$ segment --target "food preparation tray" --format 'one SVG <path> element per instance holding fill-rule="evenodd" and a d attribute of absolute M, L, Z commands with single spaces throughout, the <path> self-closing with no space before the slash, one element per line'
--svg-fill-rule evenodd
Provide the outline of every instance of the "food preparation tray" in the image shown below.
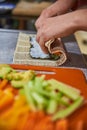
<path fill-rule="evenodd" d="M 73 87 L 79 89 L 81 92 L 81 94 L 84 98 L 84 102 L 82 106 L 78 109 L 71 115 L 68 117 L 69 121 L 69 124 L 70 130 L 75 130 L 75 128 L 77 129 L 80 130 L 79 128 L 81 128 L 81 130 L 82 130 L 86 130 L 87 128 L 87 82 L 85 77 L 82 71 L 78 69 L 64 68 L 47 67 L 41 66 L 32 66 L 26 65 L 14 64 L 10 64 L 11 67 L 17 70 L 23 70 L 21 71 L 30 70 L 35 70 L 37 74 L 38 75 L 42 75 L 42 74 L 46 75 L 46 79 L 51 79 L 53 78 L 57 80 L 72 86 Z M 77 126 L 79 127 L 77 128 L 76 127 Z"/>

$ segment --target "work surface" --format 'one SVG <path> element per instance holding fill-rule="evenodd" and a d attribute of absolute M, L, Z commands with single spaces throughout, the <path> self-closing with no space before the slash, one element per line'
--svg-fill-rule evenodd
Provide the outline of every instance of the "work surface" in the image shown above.
<path fill-rule="evenodd" d="M 0 63 L 8 63 L 12 64 L 13 62 L 14 51 L 16 46 L 19 33 L 19 32 L 30 33 L 28 34 L 33 33 L 34 33 L 36 32 L 25 31 L 9 30 L 0 29 Z M 64 64 L 61 66 L 59 67 L 65 67 L 74 68 L 81 69 L 84 73 L 86 76 L 87 79 L 87 69 L 86 62 L 82 54 L 81 53 L 77 43 L 76 42 L 75 38 L 73 37 L 75 36 L 70 36 L 62 39 L 65 45 L 67 52 L 68 57 L 68 61 Z"/>

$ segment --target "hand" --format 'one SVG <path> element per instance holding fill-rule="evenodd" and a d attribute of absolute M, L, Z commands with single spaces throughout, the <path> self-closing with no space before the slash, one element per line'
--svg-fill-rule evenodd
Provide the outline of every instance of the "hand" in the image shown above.
<path fill-rule="evenodd" d="M 57 1 L 53 4 L 47 8 L 43 10 L 40 16 L 37 20 L 35 24 L 37 30 L 42 26 L 43 22 L 45 22 L 46 19 L 54 16 L 60 15 L 65 13 L 72 7 L 76 0 L 59 0 Z"/>
<path fill-rule="evenodd" d="M 39 29 L 37 33 L 37 40 L 41 47 L 44 52 L 47 53 L 47 50 L 44 44 L 45 42 L 51 39 L 64 37 L 72 33 L 76 30 L 76 25 L 74 17 L 76 15 L 73 13 L 66 13 L 68 14 L 61 15 L 59 16 L 46 19 L 45 20 L 42 24 L 42 25 Z"/>
<path fill-rule="evenodd" d="M 41 47 L 44 52 L 47 53 L 47 49 L 44 44 L 45 44 L 45 42 L 51 39 L 55 38 L 59 38 L 67 36 L 70 34 L 71 34 L 78 30 L 82 30 L 87 31 L 87 8 L 83 9 L 82 9 L 69 13 L 55 17 L 49 18 L 45 20 L 40 28 L 37 33 L 37 40 Z"/>

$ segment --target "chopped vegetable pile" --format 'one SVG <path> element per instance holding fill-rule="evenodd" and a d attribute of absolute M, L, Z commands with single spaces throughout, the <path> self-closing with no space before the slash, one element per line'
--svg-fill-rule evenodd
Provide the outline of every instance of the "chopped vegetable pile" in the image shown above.
<path fill-rule="evenodd" d="M 41 115 L 45 115 L 50 119 L 51 123 L 52 121 L 56 121 L 59 119 L 64 119 L 68 117 L 70 115 L 78 108 L 79 108 L 83 101 L 84 100 L 80 93 L 80 91 L 70 86 L 58 81 L 54 79 L 45 80 L 45 75 L 39 76 L 36 75 L 35 71 L 30 70 L 26 71 L 17 71 L 9 66 L 7 65 L 1 65 L 0 68 L 0 77 L 1 81 L 0 86 L 0 109 L 2 112 L 0 115 L 0 120 L 5 119 L 9 119 L 8 123 L 9 125 L 9 120 L 11 124 L 12 123 L 15 122 L 14 126 L 17 122 L 16 122 L 20 116 L 18 116 L 22 114 L 24 117 L 23 123 L 25 123 L 26 120 L 30 118 L 29 117 L 28 113 L 32 112 L 37 114 L 37 112 L 39 117 L 39 112 L 44 113 Z M 12 104 L 13 103 L 12 107 L 7 111 L 3 112 L 5 108 Z M 8 118 L 10 117 L 14 117 L 13 120 Z M 22 128 L 23 124 L 22 123 L 20 127 Z M 39 130 L 39 128 L 38 128 L 34 130 Z M 23 100 L 20 100 L 20 96 L 21 98 Z M 2 122 L 3 125 L 3 123 L 1 120 L 0 123 Z M 19 120 L 19 124 L 21 123 Z M 21 130 L 23 129 L 19 129 L 17 130 Z M 28 126 L 27 129 L 28 130 Z"/>

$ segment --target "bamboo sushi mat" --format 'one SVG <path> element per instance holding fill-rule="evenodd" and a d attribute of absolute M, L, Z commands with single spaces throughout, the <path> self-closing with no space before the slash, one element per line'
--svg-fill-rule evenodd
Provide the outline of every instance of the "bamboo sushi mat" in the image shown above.
<path fill-rule="evenodd" d="M 14 64 L 24 64 L 31 65 L 35 65 L 40 66 L 38 65 L 42 66 L 40 65 L 45 66 L 55 66 L 55 67 L 59 65 L 60 65 L 61 62 L 60 59 L 56 62 L 56 61 L 49 60 L 35 59 L 31 58 L 30 53 L 29 55 L 29 50 L 31 46 L 29 41 L 29 37 L 32 36 L 36 35 L 35 34 L 31 34 L 19 33 L 18 39 L 14 54 L 13 61 Z M 62 56 L 61 58 L 63 60 L 64 60 Z"/>

